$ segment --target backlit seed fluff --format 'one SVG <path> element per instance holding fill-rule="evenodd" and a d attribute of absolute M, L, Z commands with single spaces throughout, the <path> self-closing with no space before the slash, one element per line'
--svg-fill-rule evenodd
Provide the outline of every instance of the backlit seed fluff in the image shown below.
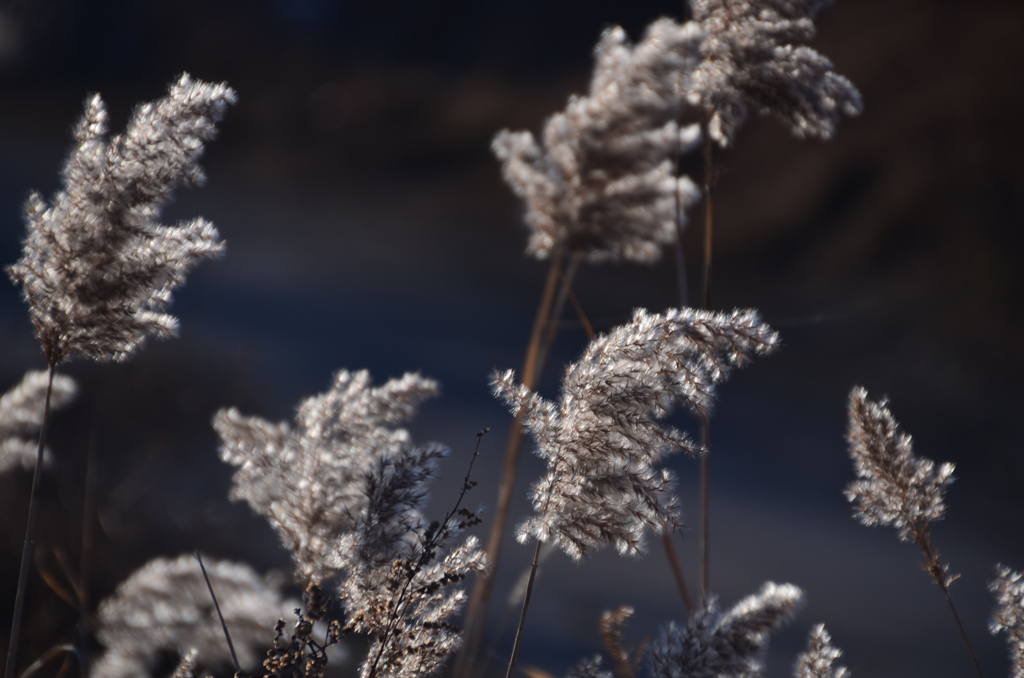
<path fill-rule="evenodd" d="M 850 394 L 848 443 L 857 479 L 848 485 L 845 496 L 854 506 L 855 517 L 866 526 L 889 525 L 895 527 L 902 541 L 919 541 L 930 523 L 943 517 L 945 511 L 944 492 L 953 479 L 954 464 L 946 462 L 938 466 L 930 459 L 913 454 L 910 436 L 900 431 L 898 424 L 888 408 L 886 401 L 871 402 L 865 389 L 856 386 Z"/>
<path fill-rule="evenodd" d="M 254 511 L 268 519 L 293 557 L 297 576 L 303 585 L 328 581 L 338 570 L 336 551 L 342 538 L 358 526 L 372 502 L 366 491 L 366 476 L 382 465 L 403 458 L 423 459 L 412 467 L 422 472 L 421 486 L 436 459 L 447 452 L 443 446 L 431 445 L 419 450 L 413 447 L 408 430 L 395 426 L 412 418 L 422 402 L 438 394 L 438 383 L 413 372 L 374 387 L 367 371 L 352 372 L 340 370 L 328 391 L 301 402 L 294 424 L 269 422 L 260 418 L 243 416 L 235 409 L 221 410 L 214 418 L 213 426 L 221 438 L 221 459 L 236 467 L 230 498 L 247 502 Z"/>
<path fill-rule="evenodd" d="M 791 619 L 802 603 L 803 593 L 795 585 L 766 582 L 758 593 L 743 599 L 727 612 L 720 612 L 716 599 L 712 596 L 705 607 L 694 610 L 684 628 L 672 623 L 665 627 L 651 645 L 651 665 L 653 678 L 709 678 L 713 677 L 754 678 L 763 674 L 769 634 Z"/>
<path fill-rule="evenodd" d="M 816 34 L 813 19 L 826 0 L 691 0 L 693 20 L 703 37 L 699 44 L 700 64 L 691 75 L 687 98 L 692 105 L 703 108 L 708 116 L 708 134 L 722 147 L 731 145 L 739 129 L 752 114 L 772 114 L 785 122 L 796 136 L 828 139 L 833 136 L 841 115 L 854 116 L 862 111 L 861 95 L 848 79 L 836 73 L 829 59 L 804 44 Z"/>
<path fill-rule="evenodd" d="M 771 353 L 780 338 L 751 310 L 717 313 L 684 308 L 653 314 L 639 308 L 629 323 L 593 340 L 580 360 L 570 365 L 564 378 L 560 402 L 552 402 L 518 384 L 511 370 L 494 376 L 494 391 L 515 414 L 524 409 L 523 425 L 536 442 L 537 454 L 548 462 L 548 474 L 532 486 L 531 499 L 536 515 L 519 526 L 516 535 L 521 542 L 533 538 L 553 543 L 577 561 L 593 548 L 610 543 L 624 556 L 643 553 L 645 531 L 667 532 L 680 528 L 679 503 L 673 493 L 674 477 L 669 470 L 655 468 L 663 456 L 681 449 L 694 454 L 698 449 L 682 431 L 658 424 L 678 402 L 702 418 L 710 413 L 716 385 L 725 380 L 732 369 L 743 365 L 753 356 Z"/>
<path fill-rule="evenodd" d="M 685 223 L 685 210 L 698 199 L 698 190 L 688 177 L 675 177 L 675 157 L 693 148 L 700 138 L 698 125 L 677 126 L 686 76 L 696 65 L 698 31 L 663 18 L 650 26 L 640 43 L 630 45 L 622 28 L 615 27 L 605 32 L 595 51 L 595 67 L 588 95 L 571 97 L 565 109 L 547 120 L 539 141 L 532 133 L 503 131 L 496 136 L 491 147 L 502 164 L 504 179 L 525 204 L 525 219 L 530 229 L 528 253 L 542 260 L 558 250 L 580 253 L 588 262 L 629 261 L 648 264 L 659 258 L 662 246 L 674 244 L 677 234 L 677 219 Z"/>
<path fill-rule="evenodd" d="M 116 591 L 101 603 L 97 615 L 97 636 L 106 650 L 92 666 L 91 675 L 97 678 L 142 678 L 151 674 L 165 654 L 194 651 L 193 662 L 209 670 L 232 666 L 232 660 L 210 592 L 197 559 L 191 554 L 183 554 L 175 559 L 156 558 L 137 570 L 117 587 Z M 261 653 L 272 641 L 275 621 L 294 607 L 294 602 L 284 601 L 279 590 L 247 565 L 204 558 L 204 564 L 241 665 L 248 672 L 258 667 Z"/>
<path fill-rule="evenodd" d="M 1003 565 L 997 565 L 995 579 L 988 585 L 995 597 L 996 601 L 993 617 L 990 623 L 990 631 L 994 634 L 1006 632 L 1011 664 L 1011 678 L 1024 678 L 1024 575 Z"/>
<path fill-rule="evenodd" d="M 795 674 L 796 678 L 850 678 L 850 673 L 845 667 L 833 665 L 842 656 L 843 652 L 831 644 L 831 637 L 822 623 L 812 628 L 806 651 L 800 654 L 797 660 Z"/>
<path fill-rule="evenodd" d="M 103 361 L 124 360 L 150 335 L 166 337 L 176 334 L 178 320 L 165 312 L 173 290 L 184 283 L 187 272 L 200 260 L 220 256 L 224 246 L 212 224 L 200 217 L 172 227 L 158 223 L 160 211 L 180 184 L 202 184 L 203 175 L 198 163 L 206 141 L 212 139 L 228 105 L 235 101 L 235 92 L 225 85 L 193 81 L 186 73 L 170 88 L 166 98 L 137 107 L 124 133 L 108 139 L 108 112 L 99 94 L 90 98 L 75 132 L 75 144 L 62 171 L 63 187 L 48 204 L 37 192 L 30 196 L 25 208 L 27 231 L 21 259 L 6 270 L 28 300 L 31 318 L 47 362 L 52 366 L 77 355 Z"/>
<path fill-rule="evenodd" d="M 26 469 L 31 469 L 35 462 L 38 446 L 38 432 L 43 420 L 46 394 L 49 376 L 47 371 L 30 371 L 25 374 L 21 382 L 0 398 L 0 473 L 19 465 Z M 74 398 L 77 389 L 74 380 L 67 376 L 55 374 L 50 404 L 51 412 L 64 406 Z M 44 451 L 44 461 L 49 455 Z"/>

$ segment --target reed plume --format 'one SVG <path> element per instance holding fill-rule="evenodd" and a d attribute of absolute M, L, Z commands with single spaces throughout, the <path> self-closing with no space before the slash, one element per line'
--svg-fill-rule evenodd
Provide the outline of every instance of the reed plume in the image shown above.
<path fill-rule="evenodd" d="M 726 612 L 720 612 L 716 598 L 710 596 L 705 606 L 694 611 L 684 628 L 671 623 L 663 629 L 651 646 L 651 665 L 654 678 L 707 678 L 713 676 L 733 678 L 753 678 L 762 674 L 769 633 L 777 629 L 790 620 L 802 603 L 803 595 L 800 589 L 790 584 L 777 584 L 769 582 L 764 584 L 759 592 L 742 600 Z"/>
<path fill-rule="evenodd" d="M 833 665 L 842 656 L 843 652 L 831 644 L 831 637 L 822 624 L 818 624 L 812 629 L 808 642 L 807 650 L 798 657 L 795 673 L 796 678 L 850 678 L 850 673 L 845 667 Z"/>
<path fill-rule="evenodd" d="M 723 148 L 732 144 L 739 129 L 752 113 L 773 115 L 785 122 L 796 136 L 831 139 L 841 115 L 853 116 L 860 113 L 863 106 L 859 92 L 847 78 L 836 73 L 830 59 L 804 44 L 815 36 L 814 16 L 829 0 L 691 0 L 693 20 L 700 35 L 699 46 L 700 62 L 690 75 L 687 97 L 690 104 L 704 109 L 707 119 L 707 134 Z"/>
<path fill-rule="evenodd" d="M 203 184 L 204 176 L 198 162 L 206 141 L 212 139 L 228 105 L 235 101 L 235 92 L 223 84 L 204 83 L 184 74 L 163 99 L 137 107 L 124 133 L 108 139 L 108 113 L 98 93 L 87 100 L 85 112 L 75 131 L 75 144 L 62 172 L 64 186 L 48 204 L 38 193 L 31 194 L 25 208 L 28 230 L 21 259 L 6 270 L 23 291 L 44 356 L 54 366 L 75 355 L 103 361 L 125 359 L 140 346 L 146 336 L 169 337 L 177 332 L 177 319 L 165 312 L 174 289 L 184 283 L 186 273 L 200 260 L 220 256 L 224 247 L 214 226 L 200 217 L 173 227 L 158 223 L 160 211 L 180 184 Z"/>
<path fill-rule="evenodd" d="M 1011 663 L 1011 677 L 1016 678 L 1024 678 L 1024 575 L 1003 565 L 997 565 L 995 579 L 988 585 L 995 597 L 996 605 L 990 627 L 992 634 L 1006 633 Z"/>
<path fill-rule="evenodd" d="M 662 246 L 675 243 L 679 203 L 684 209 L 698 199 L 697 187 L 686 177 L 675 177 L 674 159 L 681 146 L 684 151 L 697 145 L 700 135 L 698 125 L 679 127 L 676 121 L 682 101 L 678 80 L 695 67 L 698 30 L 663 19 L 652 24 L 641 41 L 631 46 L 618 26 L 605 32 L 595 50 L 595 67 L 588 94 L 571 98 L 566 108 L 546 121 L 540 142 L 529 132 L 500 132 L 491 146 L 502 164 L 505 180 L 526 205 L 525 221 L 530 227 L 528 252 L 539 259 L 549 258 L 555 252 L 578 252 L 588 262 L 623 261 L 650 263 L 659 258 Z"/>
<path fill-rule="evenodd" d="M 334 578 L 346 620 L 341 632 L 365 633 L 371 637 L 370 651 L 360 670 L 362 678 L 411 678 L 436 671 L 461 640 L 458 628 L 449 621 L 466 599 L 460 584 L 470 573 L 484 570 L 484 557 L 475 537 L 453 544 L 462 528 L 478 522 L 471 512 L 463 511 L 440 522 L 428 523 L 423 517 L 429 481 L 435 476 L 437 461 L 449 452 L 442 444 L 413 445 L 407 430 L 395 426 L 413 417 L 422 402 L 439 392 L 435 381 L 410 373 L 374 388 L 368 373 L 340 370 L 328 392 L 307 399 L 300 405 L 294 426 L 240 415 L 235 409 L 220 411 L 213 422 L 221 438 L 221 458 L 236 467 L 231 498 L 246 501 L 253 510 L 267 518 L 293 556 L 298 580 L 306 587 L 310 615 L 315 619 L 322 615 L 322 604 L 312 602 L 331 592 L 324 587 Z"/>
<path fill-rule="evenodd" d="M 221 631 L 221 624 L 199 565 L 192 554 L 184 554 L 175 559 L 156 558 L 137 570 L 117 587 L 116 591 L 99 605 L 97 636 L 106 649 L 92 667 L 94 678 L 136 678 L 153 674 L 163 653 L 185 653 L 194 665 L 210 669 L 233 666 L 232 655 Z M 295 605 L 284 600 L 278 588 L 245 564 L 205 559 L 207 572 L 241 665 L 249 672 L 259 665 L 262 652 L 269 643 L 277 619 Z"/>
<path fill-rule="evenodd" d="M 779 338 L 752 310 L 717 313 L 675 308 L 658 315 L 639 309 L 630 322 L 592 341 L 581 359 L 568 367 L 559 403 L 551 402 L 517 384 L 511 370 L 495 376 L 494 392 L 507 403 L 514 414 L 525 411 L 524 425 L 537 443 L 537 453 L 548 462 L 548 474 L 533 486 L 530 497 L 537 515 L 520 525 L 516 534 L 521 543 L 531 538 L 555 544 L 576 561 L 601 544 L 613 544 L 622 555 L 638 555 L 644 551 L 644 534 L 648 528 L 660 534 L 681 527 L 678 499 L 672 494 L 673 473 L 654 467 L 665 455 L 681 450 L 695 455 L 702 450 L 683 432 L 657 423 L 679 402 L 699 417 L 706 417 L 712 409 L 715 385 L 725 380 L 733 368 L 745 365 L 753 355 L 769 354 L 778 344 Z"/>
<path fill-rule="evenodd" d="M 31 471 L 36 461 L 38 441 L 28 438 L 37 434 L 42 425 L 49 375 L 47 371 L 28 371 L 20 383 L 0 397 L 0 474 L 18 466 Z M 63 375 L 55 375 L 50 402 L 51 409 L 63 407 L 75 397 L 77 387 L 73 379 Z M 44 461 L 49 458 L 48 450 L 43 449 Z"/>

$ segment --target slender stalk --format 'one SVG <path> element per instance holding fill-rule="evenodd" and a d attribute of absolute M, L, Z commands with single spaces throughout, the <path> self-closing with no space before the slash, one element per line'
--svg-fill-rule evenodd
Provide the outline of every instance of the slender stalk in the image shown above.
<path fill-rule="evenodd" d="M 199 564 L 212 599 L 226 639 L 237 675 L 241 672 L 235 649 L 217 599 L 200 554 L 198 550 L 193 553 Z"/>
<path fill-rule="evenodd" d="M 78 579 L 81 590 L 79 597 L 79 634 L 80 642 L 89 637 L 88 621 L 91 602 L 89 598 L 89 585 L 91 553 L 94 541 L 94 517 L 96 513 L 96 493 L 95 451 L 98 432 L 96 409 L 94 409 L 89 431 L 89 440 L 86 453 L 82 523 L 82 536 Z M 83 675 L 90 676 L 90 664 L 87 652 L 83 652 L 79 658 Z"/>
<path fill-rule="evenodd" d="M 682 175 L 680 164 L 682 156 L 681 140 L 677 132 L 675 147 L 676 187 L 674 194 L 676 221 L 676 248 L 677 282 L 680 307 L 689 306 L 689 289 L 687 271 L 683 246 L 683 235 L 685 220 L 680 192 L 680 179 Z M 679 589 L 688 611 L 693 611 L 693 603 L 670 534 L 666 533 L 663 537 L 663 545 Z M 677 123 L 681 124 L 682 106 L 680 105 L 676 115 Z M 681 75 L 677 75 L 677 93 L 681 88 L 679 82 Z M 683 12 L 685 16 L 685 2 Z"/>
<path fill-rule="evenodd" d="M 681 594 L 688 612 L 692 611 L 694 607 L 692 598 L 687 587 L 683 573 L 669 533 L 664 533 L 662 536 L 667 556 Z"/>
<path fill-rule="evenodd" d="M 948 585 L 952 580 L 946 578 L 946 569 L 942 565 L 932 542 L 931 536 L 926 526 L 920 526 L 913 525 L 912 529 L 916 540 L 923 552 L 926 560 L 926 569 L 932 576 L 942 591 L 950 609 L 958 629 L 961 638 L 968 652 L 978 678 L 982 678 L 982 674 L 974 652 L 948 590 Z"/>
<path fill-rule="evenodd" d="M 542 542 L 538 539 L 536 547 L 526 591 L 521 614 L 515 638 L 512 654 L 505 678 L 512 678 L 521 644 L 525 622 L 535 580 L 541 550 Z"/>
<path fill-rule="evenodd" d="M 22 618 L 32 546 L 32 539 L 37 509 L 36 498 L 41 473 L 44 449 L 49 418 L 52 387 L 55 374 L 55 365 L 51 364 L 49 368 L 48 385 L 46 393 L 43 420 L 40 430 L 38 447 L 30 493 L 26 533 L 23 548 L 13 615 L 5 673 L 6 678 L 14 678 L 14 672 Z"/>
<path fill-rule="evenodd" d="M 567 287 L 568 291 L 568 296 L 588 338 L 591 342 L 595 338 L 596 334 L 591 323 L 571 287 Z"/>
<path fill-rule="evenodd" d="M 710 424 L 707 418 L 703 417 L 701 423 L 701 444 L 704 452 L 701 456 L 700 471 L 701 519 L 701 587 L 700 591 L 702 604 L 706 606 L 709 589 L 710 555 L 710 531 L 709 508 L 710 486 L 710 474 L 707 449 L 708 451 L 710 443 Z"/>
<path fill-rule="evenodd" d="M 713 217 L 711 192 L 714 179 L 713 152 L 712 141 L 705 128 L 704 133 L 705 142 L 703 155 L 704 159 L 704 240 L 702 264 L 701 308 L 706 309 L 710 308 L 713 229 Z M 709 516 L 710 494 L 710 468 L 708 451 L 710 442 L 709 422 L 705 416 L 701 424 L 701 440 L 705 453 L 701 456 L 700 467 L 701 513 L 701 600 L 706 603 L 709 587 L 710 555 L 710 520 Z"/>
<path fill-rule="evenodd" d="M 559 291 L 551 312 L 540 348 L 532 381 L 528 388 L 533 388 L 539 378 L 551 347 L 557 335 L 561 325 L 560 320 L 565 304 L 571 293 L 571 287 L 583 255 L 577 252 L 571 257 L 567 269 L 563 274 L 560 269 L 558 270 L 560 282 Z"/>
<path fill-rule="evenodd" d="M 713 214 L 711 193 L 714 181 L 713 142 L 705 130 L 705 141 L 703 153 L 704 165 L 704 182 L 703 186 L 704 200 L 704 226 L 701 297 L 701 308 L 706 309 L 710 308 L 710 298 L 711 290 Z"/>
<path fill-rule="evenodd" d="M 522 421 L 524 413 L 520 412 L 512 423 L 505 449 L 505 463 L 495 509 L 495 520 L 490 529 L 486 550 L 488 569 L 486 573 L 477 578 L 467 605 L 465 623 L 466 637 L 455 665 L 454 676 L 470 676 L 483 636 L 483 629 L 498 567 L 506 525 L 519 463 L 519 451 L 522 446 Z M 553 318 L 561 314 L 572 276 L 561 273 L 561 253 L 552 254 L 548 276 L 530 335 L 522 370 L 522 384 L 533 389 L 544 366 L 548 346 L 553 339 L 548 330 Z M 562 291 L 555 302 L 560 282 Z"/>

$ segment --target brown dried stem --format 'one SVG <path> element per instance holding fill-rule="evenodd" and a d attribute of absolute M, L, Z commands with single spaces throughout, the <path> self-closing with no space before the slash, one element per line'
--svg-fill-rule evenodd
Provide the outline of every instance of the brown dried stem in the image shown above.
<path fill-rule="evenodd" d="M 950 609 L 958 629 L 961 638 L 968 652 L 978 678 L 983 678 L 977 659 L 962 623 L 949 593 L 949 584 L 956 579 L 958 575 L 947 575 L 948 568 L 940 562 L 939 555 L 933 544 L 930 532 L 926 525 L 915 525 L 911 526 L 912 533 L 916 542 L 922 550 L 926 561 L 924 567 L 941 589 Z"/>
<path fill-rule="evenodd" d="M 507 439 L 504 467 L 496 501 L 495 515 L 486 549 L 488 571 L 477 578 L 467 606 L 464 625 L 466 636 L 452 673 L 456 676 L 467 676 L 471 674 L 482 639 L 484 625 L 499 561 L 503 538 L 516 477 L 523 433 L 521 424 L 524 416 L 522 412 L 515 417 Z M 562 253 L 556 252 L 552 256 L 548 275 L 533 326 L 522 372 L 524 385 L 532 389 L 542 369 L 547 352 L 545 344 L 554 339 L 549 334 L 552 318 L 560 315 L 575 267 L 564 276 L 561 272 Z M 563 291 L 555 303 L 560 280 Z"/>

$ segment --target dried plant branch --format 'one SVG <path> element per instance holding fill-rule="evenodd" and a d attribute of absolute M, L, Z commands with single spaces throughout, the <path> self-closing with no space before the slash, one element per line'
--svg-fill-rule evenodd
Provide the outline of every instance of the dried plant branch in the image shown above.
<path fill-rule="evenodd" d="M 479 523 L 479 517 L 461 506 L 466 494 L 476 486 L 476 482 L 471 480 L 472 470 L 480 451 L 480 443 L 490 429 L 485 429 L 477 434 L 477 443 L 455 505 L 438 525 L 432 525 L 424 535 L 424 542 L 414 565 L 409 570 L 405 583 L 390 609 L 390 619 L 385 621 L 380 639 L 376 644 L 377 650 L 364 673 L 368 676 L 378 676 L 378 668 L 387 653 L 395 654 L 394 650 L 390 649 L 396 636 L 403 630 L 403 616 L 410 602 L 410 589 L 423 569 L 435 556 L 438 549 L 449 542 L 458 532 L 465 528 Z M 445 574 L 446 583 L 454 580 L 452 571 L 448 570 Z M 452 521 L 457 515 L 461 518 L 456 525 Z M 474 557 L 481 557 L 478 549 Z M 473 571 L 484 571 L 482 567 Z"/>

